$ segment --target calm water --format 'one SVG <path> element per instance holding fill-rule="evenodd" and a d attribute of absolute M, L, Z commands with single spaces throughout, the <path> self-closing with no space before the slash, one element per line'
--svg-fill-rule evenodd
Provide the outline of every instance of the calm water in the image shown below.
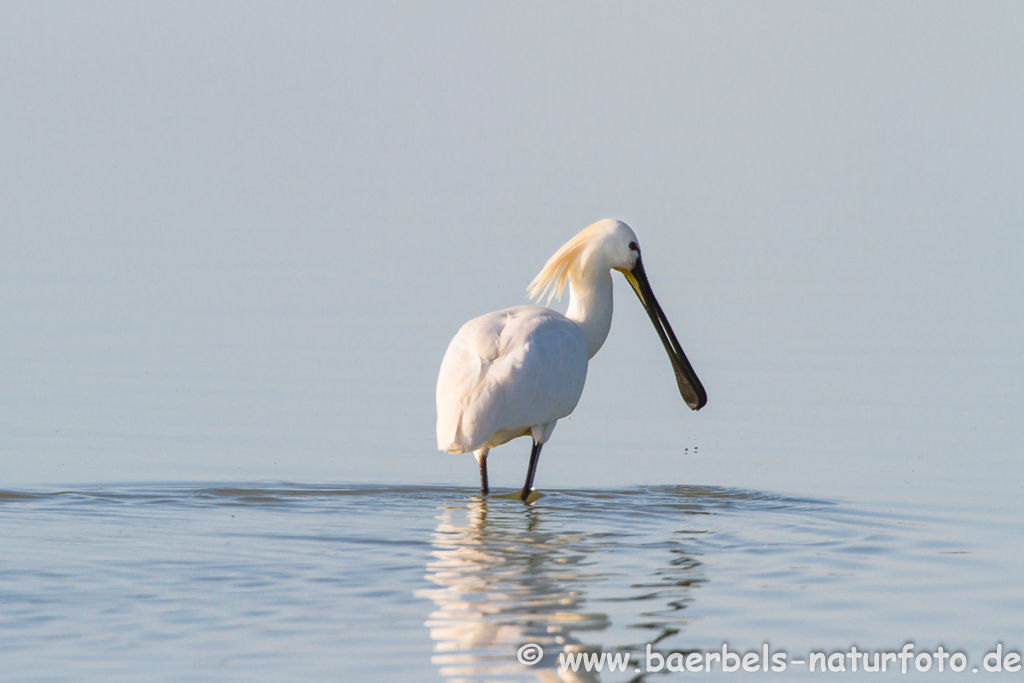
<path fill-rule="evenodd" d="M 467 489 L 436 487 L 329 487 L 280 484 L 267 486 L 123 485 L 65 490 L 0 492 L 0 639 L 5 681 L 351 680 L 556 681 L 557 652 L 608 651 L 645 655 L 646 643 L 665 653 L 701 649 L 760 650 L 763 642 L 795 659 L 805 652 L 862 649 L 897 651 L 908 640 L 931 650 L 940 644 L 966 652 L 973 667 L 999 641 L 1018 649 L 1024 642 L 1019 568 L 992 547 L 999 534 L 1020 538 L 1020 525 L 992 526 L 993 511 L 910 511 L 715 487 L 644 487 L 613 490 L 549 491 L 530 507 L 500 493 L 484 500 Z M 531 668 L 517 662 L 516 653 L 527 642 L 543 646 L 545 657 Z M 631 671 L 577 680 L 636 680 Z"/>

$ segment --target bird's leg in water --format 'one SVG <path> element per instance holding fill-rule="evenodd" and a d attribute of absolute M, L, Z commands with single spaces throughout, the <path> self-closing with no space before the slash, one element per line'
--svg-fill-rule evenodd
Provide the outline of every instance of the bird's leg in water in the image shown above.
<path fill-rule="evenodd" d="M 479 466 L 481 485 L 481 494 L 486 496 L 489 492 L 487 469 L 486 461 L 489 450 L 490 449 L 485 447 L 473 452 L 478 462 Z"/>
<path fill-rule="evenodd" d="M 543 445 L 534 440 L 525 484 L 520 495 L 520 500 L 526 502 L 533 487 L 533 483 L 540 452 Z"/>

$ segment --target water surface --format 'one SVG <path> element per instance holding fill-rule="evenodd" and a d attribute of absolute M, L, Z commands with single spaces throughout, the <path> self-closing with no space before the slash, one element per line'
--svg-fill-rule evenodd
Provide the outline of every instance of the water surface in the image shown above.
<path fill-rule="evenodd" d="M 554 681 L 560 652 L 625 652 L 642 656 L 649 642 L 659 652 L 720 648 L 758 651 L 764 642 L 795 657 L 808 650 L 899 649 L 907 639 L 932 650 L 939 643 L 962 649 L 977 661 L 997 640 L 1024 643 L 1017 568 L 987 551 L 986 526 L 933 511 L 870 508 L 846 502 L 713 487 L 640 487 L 608 490 L 548 491 L 532 506 L 500 494 L 483 499 L 471 490 L 447 487 L 335 487 L 283 484 L 251 486 L 160 484 L 0 492 L 0 644 L 7 678 L 20 681 L 343 680 Z M 516 651 L 527 642 L 543 646 L 543 660 L 529 667 L 517 662 Z M 605 681 L 634 679 L 632 672 L 600 676 Z"/>

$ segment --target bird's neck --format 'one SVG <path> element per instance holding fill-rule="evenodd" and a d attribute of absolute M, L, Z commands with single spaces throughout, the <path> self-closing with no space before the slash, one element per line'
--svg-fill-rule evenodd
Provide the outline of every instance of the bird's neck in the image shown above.
<path fill-rule="evenodd" d="M 606 340 L 610 329 L 613 309 L 613 293 L 612 278 L 609 268 L 587 268 L 571 274 L 569 286 L 570 292 L 569 304 L 566 316 L 580 327 L 584 334 L 588 348 L 588 358 L 593 358 Z"/>

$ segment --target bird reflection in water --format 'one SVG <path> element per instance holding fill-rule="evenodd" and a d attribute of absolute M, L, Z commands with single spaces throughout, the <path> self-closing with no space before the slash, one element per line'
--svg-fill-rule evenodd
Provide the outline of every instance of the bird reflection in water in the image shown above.
<path fill-rule="evenodd" d="M 573 531 L 574 514 L 563 508 L 513 505 L 514 500 L 472 498 L 462 505 L 441 509 L 432 542 L 434 547 L 426 578 L 438 587 L 417 593 L 437 604 L 426 624 L 435 643 L 433 662 L 450 683 L 465 681 L 601 681 L 598 672 L 560 670 L 559 653 L 631 652 L 627 673 L 604 674 L 617 680 L 641 680 L 633 671 L 648 644 L 678 633 L 685 621 L 680 613 L 690 601 L 689 592 L 704 580 L 697 560 L 681 551 L 677 541 L 666 542 L 666 564 L 655 569 L 630 565 L 630 544 L 651 541 L 623 530 L 593 531 L 598 525 L 582 523 Z M 517 660 L 518 648 L 530 642 L 542 646 L 545 655 L 530 667 Z M 610 642 L 609 631 L 635 642 Z"/>

